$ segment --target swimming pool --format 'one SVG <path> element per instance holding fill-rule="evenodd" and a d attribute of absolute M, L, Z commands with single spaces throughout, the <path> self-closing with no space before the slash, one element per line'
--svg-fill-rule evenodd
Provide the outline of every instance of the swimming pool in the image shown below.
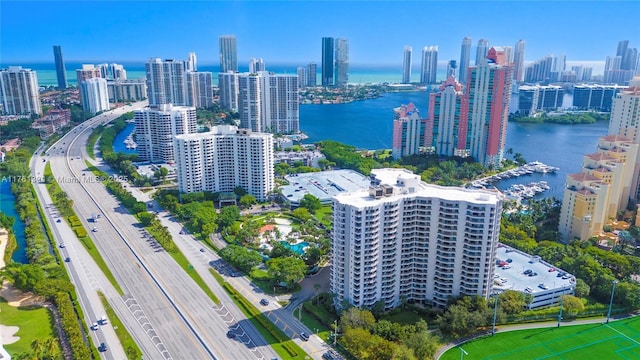
<path fill-rule="evenodd" d="M 288 248 L 301 255 L 305 253 L 305 248 L 309 246 L 309 242 L 303 242 L 293 245 L 289 244 L 288 242 L 283 240 L 279 242 L 284 245 L 287 249 Z"/>

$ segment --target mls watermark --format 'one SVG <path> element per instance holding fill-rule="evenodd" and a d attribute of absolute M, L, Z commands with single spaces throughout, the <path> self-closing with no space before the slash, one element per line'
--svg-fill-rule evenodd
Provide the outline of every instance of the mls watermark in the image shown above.
<path fill-rule="evenodd" d="M 52 183 L 54 180 L 59 183 L 81 183 L 85 184 L 92 183 L 101 183 L 114 181 L 123 182 L 128 182 L 129 180 L 127 176 L 116 175 L 106 176 L 100 176 L 88 175 L 90 176 L 73 177 L 61 176 L 57 177 L 51 176 L 3 176 L 0 178 L 0 182 L 5 183 L 5 182 L 16 183 L 24 183 L 28 182 L 33 183 Z"/>

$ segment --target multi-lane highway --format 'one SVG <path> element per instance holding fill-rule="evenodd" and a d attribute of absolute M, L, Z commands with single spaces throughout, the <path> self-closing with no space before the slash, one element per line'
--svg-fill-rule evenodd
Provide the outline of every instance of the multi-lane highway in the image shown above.
<path fill-rule="evenodd" d="M 74 202 L 74 209 L 87 229 L 96 228 L 96 232 L 89 233 L 125 293 L 120 299 L 109 298 L 110 302 L 119 301 L 127 307 L 130 314 L 123 320 L 128 329 L 133 326 L 134 337 L 146 336 L 153 343 L 156 351 L 149 358 L 201 359 L 206 358 L 229 359 L 258 359 L 275 357 L 275 353 L 255 329 L 241 316 L 225 317 L 219 305 L 215 305 L 167 253 L 162 250 L 145 234 L 144 230 L 132 216 L 108 193 L 101 182 L 87 168 L 84 159 L 86 153 L 85 144 L 92 127 L 98 123 L 109 120 L 136 106 L 100 115 L 86 122 L 83 129 L 69 133 L 58 142 L 56 148 L 48 151 L 54 175 L 63 189 Z M 243 327 L 234 340 L 226 337 L 228 330 L 240 331 L 239 324 Z M 102 218 L 97 224 L 90 221 L 93 213 L 101 214 Z M 233 304 L 223 303 L 224 308 L 232 308 Z M 70 254 L 70 263 L 74 262 L 73 254 Z"/>

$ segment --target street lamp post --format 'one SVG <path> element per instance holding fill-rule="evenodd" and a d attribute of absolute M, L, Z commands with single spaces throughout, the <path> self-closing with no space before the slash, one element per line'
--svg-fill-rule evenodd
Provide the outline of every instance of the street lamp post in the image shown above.
<path fill-rule="evenodd" d="M 333 344 L 334 346 L 336 345 L 337 337 L 338 320 L 335 320 L 334 323 L 335 324 L 334 331 L 334 340 Z"/>
<path fill-rule="evenodd" d="M 559 312 L 558 319 L 557 327 L 559 328 L 561 323 L 562 318 L 563 306 L 565 294 L 564 293 L 564 289 L 563 287 L 563 292 L 561 300 L 560 308 Z"/>
<path fill-rule="evenodd" d="M 493 297 L 495 298 L 494 305 L 493 323 L 492 328 L 492 336 L 494 336 L 495 332 L 496 323 L 497 311 L 498 300 L 498 296 L 497 294 Z"/>
<path fill-rule="evenodd" d="M 460 351 L 461 351 L 460 355 L 460 359 L 462 360 L 465 355 L 469 355 L 463 348 L 459 347 Z"/>
<path fill-rule="evenodd" d="M 613 280 L 613 284 L 611 294 L 609 307 L 606 320 L 607 325 L 609 322 L 610 317 L 612 308 L 612 304 L 615 290 L 616 285 L 618 282 L 617 280 Z"/>

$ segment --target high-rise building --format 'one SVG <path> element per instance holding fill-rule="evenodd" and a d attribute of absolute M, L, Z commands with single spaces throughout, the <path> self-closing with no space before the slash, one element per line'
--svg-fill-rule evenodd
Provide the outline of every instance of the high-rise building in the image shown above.
<path fill-rule="evenodd" d="M 412 56 L 412 47 L 408 46 L 404 46 L 403 59 L 403 64 L 402 83 L 407 84 L 411 83 L 411 78 Z"/>
<path fill-rule="evenodd" d="M 195 72 L 187 71 L 186 77 L 187 106 L 193 106 L 197 108 L 208 108 L 213 106 L 213 74 L 210 72 Z"/>
<path fill-rule="evenodd" d="M 290 134 L 299 132 L 298 75 L 275 74 L 267 72 L 259 72 L 257 73 L 244 73 L 238 74 L 238 111 L 240 115 L 240 126 L 255 132 L 264 132 Z"/>
<path fill-rule="evenodd" d="M 455 60 L 450 60 L 447 64 L 447 78 L 451 77 L 455 77 L 455 75 L 457 71 L 457 64 Z"/>
<path fill-rule="evenodd" d="M 185 62 L 186 71 L 190 71 L 193 72 L 197 71 L 197 57 L 195 52 L 190 52 L 188 56 L 188 58 Z"/>
<path fill-rule="evenodd" d="M 421 119 L 418 110 L 412 102 L 394 109 L 393 133 L 392 150 L 392 155 L 395 160 L 405 156 L 422 153 L 424 149 L 425 129 L 426 119 Z"/>
<path fill-rule="evenodd" d="M 97 67 L 92 64 L 82 64 L 82 69 L 76 69 L 76 75 L 78 87 L 80 90 L 83 81 L 94 78 L 98 78 L 102 77 L 102 73 L 101 68 Z M 81 104 L 85 104 L 83 97 L 83 91 L 79 91 L 79 99 Z"/>
<path fill-rule="evenodd" d="M 103 78 L 97 77 L 84 80 L 79 85 L 82 102 L 83 111 L 93 114 L 103 111 L 109 110 L 109 95 L 107 85 L 107 80 Z"/>
<path fill-rule="evenodd" d="M 421 181 L 419 176 L 405 169 L 373 169 L 371 173 L 372 185 L 370 189 L 338 194 L 333 199 L 332 263 L 330 277 L 330 288 L 335 297 L 334 304 L 339 307 L 345 302 L 358 307 L 369 307 L 382 300 L 386 310 L 395 307 L 405 300 L 444 308 L 450 299 L 462 295 L 476 295 L 486 298 L 492 293 L 493 275 L 495 268 L 495 254 L 498 242 L 503 196 L 498 192 L 431 185 Z"/>
<path fill-rule="evenodd" d="M 519 96 L 519 104 L 518 108 L 521 115 L 527 116 L 540 110 L 549 111 L 557 110 L 558 108 L 562 107 L 563 98 L 565 91 L 561 86 L 549 85 L 545 86 L 541 85 L 537 85 L 531 86 L 527 85 L 519 86 L 518 98 Z"/>
<path fill-rule="evenodd" d="M 107 83 L 109 102 L 113 103 L 117 102 L 134 101 L 139 101 L 147 98 L 147 91 L 145 79 L 117 79 L 115 80 L 108 80 Z"/>
<path fill-rule="evenodd" d="M 36 72 L 30 69 L 24 69 L 20 66 L 10 66 L 9 68 L 0 70 L 0 104 L 2 107 L 0 113 L 7 115 L 25 115 L 36 114 L 42 116 L 42 108 L 39 96 L 39 90 L 37 76 Z"/>
<path fill-rule="evenodd" d="M 62 53 L 61 46 L 57 45 L 53 46 L 54 56 L 56 69 L 57 81 L 59 90 L 66 89 L 68 85 L 67 82 L 67 78 L 65 65 Z"/>
<path fill-rule="evenodd" d="M 101 64 L 98 64 L 94 67 L 100 71 L 100 77 L 104 79 L 108 79 L 111 78 L 110 72 L 110 68 L 109 64 L 105 63 Z"/>
<path fill-rule="evenodd" d="M 146 64 L 146 76 L 149 105 L 172 104 L 178 106 L 183 106 L 187 105 L 185 66 L 184 62 L 170 59 L 162 61 L 160 58 L 151 58 Z"/>
<path fill-rule="evenodd" d="M 465 124 L 461 117 L 468 113 L 467 104 L 462 91 L 463 85 L 457 82 L 453 76 L 450 76 L 440 87 L 438 92 L 433 92 L 429 94 L 429 109 L 427 125 L 425 132 L 425 146 L 438 155 L 449 156 L 463 156 L 467 155 L 464 150 L 466 141 Z"/>
<path fill-rule="evenodd" d="M 640 76 L 637 76 L 632 79 L 628 88 L 620 90 L 613 98 L 608 134 L 612 135 L 619 135 L 631 140 L 635 143 L 640 143 Z M 638 202 L 640 199 L 640 155 L 638 155 L 634 169 L 633 180 L 631 186 L 631 198 Z"/>
<path fill-rule="evenodd" d="M 239 129 L 233 125 L 214 126 L 210 132 L 179 135 L 175 137 L 176 161 L 178 185 L 179 191 L 185 193 L 206 191 L 215 192 L 232 192 L 236 187 L 240 187 L 260 201 L 265 201 L 274 187 L 273 135 L 264 133 L 254 133 L 247 129 Z"/>
<path fill-rule="evenodd" d="M 113 63 L 108 65 L 108 72 L 109 72 L 112 79 L 117 80 L 126 80 L 127 78 L 126 71 L 123 66 L 124 65 Z"/>
<path fill-rule="evenodd" d="M 607 84 L 618 84 L 623 85 L 633 78 L 638 69 L 638 52 L 636 48 L 629 48 L 629 40 L 618 41 L 618 48 L 617 46 L 616 56 L 607 56 L 605 64 L 604 77 L 603 81 Z"/>
<path fill-rule="evenodd" d="M 321 80 L 322 82 L 322 86 L 334 86 L 334 38 L 330 37 L 322 37 L 322 76 Z"/>
<path fill-rule="evenodd" d="M 623 41 L 619 41 L 617 47 L 616 56 L 618 56 L 623 57 L 626 53 L 628 48 L 629 42 L 629 40 L 621 40 Z"/>
<path fill-rule="evenodd" d="M 466 76 L 467 76 L 469 65 L 470 67 L 470 56 L 472 41 L 471 37 L 464 37 L 462 41 L 460 60 L 458 71 L 458 80 L 462 85 L 466 84 L 467 80 Z"/>
<path fill-rule="evenodd" d="M 223 73 L 229 71 L 238 72 L 237 49 L 237 43 L 235 35 L 224 35 L 219 37 L 219 46 L 220 68 L 220 72 Z"/>
<path fill-rule="evenodd" d="M 518 83 L 523 82 L 524 78 L 524 68 L 525 48 L 526 42 L 522 39 L 515 44 L 514 61 L 514 80 Z"/>
<path fill-rule="evenodd" d="M 547 55 L 547 56 L 535 62 L 527 67 L 525 71 L 524 81 L 528 83 L 544 82 L 548 83 L 551 78 L 551 73 L 553 69 L 553 58 L 551 55 Z"/>
<path fill-rule="evenodd" d="M 583 84 L 574 86 L 573 107 L 582 110 L 595 110 L 607 112 L 611 110 L 612 104 L 612 100 L 619 91 L 625 88 L 624 86 L 616 85 Z"/>
<path fill-rule="evenodd" d="M 478 65 L 482 62 L 483 59 L 485 59 L 488 53 L 489 49 L 489 41 L 486 39 L 480 39 L 477 44 L 475 64 Z"/>
<path fill-rule="evenodd" d="M 135 129 L 138 155 L 141 161 L 158 162 L 166 163 L 175 161 L 174 140 L 175 136 L 185 134 L 197 133 L 197 124 L 196 111 L 194 107 L 174 106 L 170 104 L 161 104 L 159 105 L 152 105 L 148 107 L 134 111 Z"/>
<path fill-rule="evenodd" d="M 468 106 L 468 119 L 465 125 L 467 133 L 467 142 L 465 149 L 469 149 L 469 154 L 485 166 L 500 167 L 503 159 L 505 146 L 507 125 L 511 92 L 512 74 L 513 68 L 512 64 L 506 62 L 506 57 L 503 49 L 499 47 L 492 47 L 489 51 L 486 59 L 477 66 L 469 69 L 469 80 L 465 95 Z"/>
<path fill-rule="evenodd" d="M 305 67 L 298 67 L 297 69 L 298 83 L 298 88 L 303 88 L 307 87 L 307 83 L 308 77 L 306 71 L 307 73 L 307 68 Z"/>
<path fill-rule="evenodd" d="M 218 84 L 220 100 L 220 105 L 225 109 L 231 111 L 238 112 L 238 94 L 239 90 L 238 85 L 238 73 L 231 71 L 226 72 L 218 74 Z"/>
<path fill-rule="evenodd" d="M 428 46 L 423 48 L 422 56 L 421 77 L 420 84 L 435 84 L 437 80 L 436 76 L 437 76 L 438 50 L 438 46 Z"/>
<path fill-rule="evenodd" d="M 349 77 L 349 44 L 348 39 L 340 38 L 335 38 L 335 72 L 334 74 L 335 78 L 334 85 L 340 87 L 344 87 L 347 85 Z"/>
<path fill-rule="evenodd" d="M 315 87 L 317 84 L 317 64 L 313 63 L 309 63 L 307 66 L 307 86 L 311 87 Z"/>
<path fill-rule="evenodd" d="M 262 71 L 266 71 L 264 60 L 261 58 L 251 58 L 249 64 L 249 72 L 252 73 L 256 73 Z"/>
<path fill-rule="evenodd" d="M 634 170 L 638 154 L 638 143 L 620 135 L 610 135 L 599 138 L 596 153 L 584 155 L 581 173 L 567 175 L 560 216 L 559 231 L 562 241 L 567 243 L 576 238 L 583 240 L 599 235 L 608 218 L 616 218 L 618 211 L 626 209 L 629 202 L 629 197 L 633 195 Z"/>

